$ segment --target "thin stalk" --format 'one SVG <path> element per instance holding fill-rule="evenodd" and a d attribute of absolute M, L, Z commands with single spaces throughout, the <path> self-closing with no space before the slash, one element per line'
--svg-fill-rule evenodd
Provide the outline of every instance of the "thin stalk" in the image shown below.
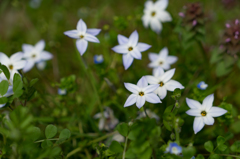
<path fill-rule="evenodd" d="M 125 141 L 123 154 L 122 159 L 125 159 L 125 155 L 127 147 L 128 137 L 129 136 L 126 136 L 126 140 Z"/>
<path fill-rule="evenodd" d="M 149 119 L 149 117 L 146 111 L 146 107 L 144 106 L 143 106 L 146 117 L 148 117 Z"/>
<path fill-rule="evenodd" d="M 33 143 L 37 143 L 42 142 L 46 140 L 59 140 L 59 138 L 54 138 L 52 139 L 45 139 L 36 141 Z"/>

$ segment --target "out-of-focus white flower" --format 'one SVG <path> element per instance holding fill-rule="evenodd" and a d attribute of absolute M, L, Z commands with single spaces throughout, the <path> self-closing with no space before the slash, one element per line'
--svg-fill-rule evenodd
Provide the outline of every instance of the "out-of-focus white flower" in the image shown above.
<path fill-rule="evenodd" d="M 150 103 L 161 103 L 161 102 L 158 96 L 152 92 L 155 91 L 159 86 L 159 84 L 156 84 L 148 85 L 148 83 L 145 77 L 143 77 L 138 81 L 137 85 L 136 85 L 129 83 L 124 83 L 125 87 L 131 92 L 134 93 L 130 95 L 124 105 L 124 107 L 127 107 L 133 105 L 135 102 L 136 104 L 136 106 L 140 109 L 145 103 L 145 101 L 148 101 Z"/>
<path fill-rule="evenodd" d="M 47 61 L 41 61 L 37 63 L 36 66 L 40 71 L 41 69 L 41 71 L 45 69 L 47 63 L 45 62 Z"/>
<path fill-rule="evenodd" d="M 125 141 L 125 137 L 120 134 L 121 133 L 117 133 L 113 135 L 112 140 L 119 142 L 124 142 Z"/>
<path fill-rule="evenodd" d="M 14 94 L 13 90 L 13 86 L 11 85 L 9 85 L 8 90 L 6 93 L 7 94 L 2 95 L 4 96 L 0 95 L 0 99 L 2 97 L 8 97 Z M 1 73 L 0 76 L 0 82 L 2 82 L 2 81 L 7 79 L 3 73 Z M 7 103 L 3 104 L 0 104 L 0 108 L 4 107 L 6 104 Z M 3 77 L 5 78 L 2 78 Z"/>
<path fill-rule="evenodd" d="M 145 5 L 144 14 L 142 18 L 143 24 L 146 29 L 150 24 L 151 29 L 157 33 L 160 33 L 162 29 L 162 22 L 167 22 L 172 21 L 172 17 L 171 16 L 165 9 L 167 8 L 168 4 L 168 0 L 159 0 L 154 3 L 154 2 L 149 0 L 145 2 Z"/>
<path fill-rule="evenodd" d="M 86 50 L 88 45 L 88 40 L 89 42 L 100 43 L 100 42 L 95 36 L 99 34 L 101 30 L 102 29 L 87 29 L 87 26 L 85 22 L 81 19 L 78 22 L 77 26 L 77 30 L 72 30 L 64 32 L 64 34 L 70 37 L 70 38 L 77 39 L 76 42 L 76 44 L 77 48 L 81 55 L 83 55 L 84 54 Z"/>
<path fill-rule="evenodd" d="M 99 119 L 99 125 L 98 123 L 99 130 L 106 130 L 108 131 L 114 129 L 115 127 L 119 122 L 120 121 L 116 118 L 115 118 L 113 110 L 108 107 L 106 107 L 103 113 L 101 112 L 98 113 L 94 115 L 94 119 Z"/>
<path fill-rule="evenodd" d="M 214 123 L 214 118 L 212 117 L 217 117 L 221 116 L 226 113 L 227 113 L 227 109 L 226 111 L 225 109 L 213 106 L 214 95 L 212 94 L 211 94 L 204 99 L 202 104 L 195 100 L 186 98 L 187 105 L 191 108 L 191 109 L 186 112 L 187 114 L 191 116 L 195 116 L 193 127 L 194 132 L 195 134 L 199 132 L 204 126 L 205 124 L 208 125 L 213 125 Z"/>
<path fill-rule="evenodd" d="M 103 55 L 95 55 L 94 58 L 94 62 L 95 64 L 99 64 L 103 62 L 104 60 Z"/>
<path fill-rule="evenodd" d="M 182 147 L 180 146 L 176 143 L 172 142 L 173 143 L 170 143 L 168 147 L 166 149 L 165 153 L 169 153 L 173 154 L 178 155 L 182 153 Z"/>
<path fill-rule="evenodd" d="M 160 116 L 158 116 L 153 112 L 149 109 L 146 109 L 146 112 L 149 118 L 155 118 L 158 122 L 160 118 L 158 117 Z M 140 112 L 137 118 L 138 119 L 145 118 L 146 116 L 145 112 Z"/>
<path fill-rule="evenodd" d="M 61 95 L 66 95 L 67 94 L 67 90 L 65 89 L 63 89 L 59 88 L 58 90 L 58 94 Z"/>
<path fill-rule="evenodd" d="M 159 67 L 155 70 L 153 70 L 153 76 L 147 75 L 146 78 L 148 83 L 151 84 L 159 84 L 159 87 L 153 92 L 159 95 L 158 96 L 162 99 L 164 99 L 166 97 L 167 93 L 167 91 L 173 91 L 177 88 L 182 89 L 184 89 L 184 85 L 183 87 L 181 83 L 177 82 L 179 81 L 171 80 L 175 72 L 175 69 L 170 69 L 172 70 L 166 71 L 164 74 L 164 70 L 160 67 Z"/>
<path fill-rule="evenodd" d="M 138 32 L 135 30 L 130 36 L 129 38 L 128 38 L 124 36 L 119 34 L 118 37 L 118 39 L 119 45 L 116 46 L 111 49 L 117 53 L 123 54 L 123 64 L 126 71 L 129 67 L 130 67 L 132 63 L 134 58 L 139 60 L 143 57 L 142 56 L 141 52 L 148 50 L 151 46 L 147 44 L 139 42 L 138 43 L 139 37 Z"/>
<path fill-rule="evenodd" d="M 23 56 L 27 61 L 27 63 L 23 69 L 24 72 L 27 72 L 32 69 L 34 65 L 40 62 L 41 62 L 52 59 L 52 54 L 46 51 L 44 51 L 45 45 L 45 41 L 43 40 L 41 40 L 34 46 L 27 44 L 23 44 L 22 47 L 24 55 Z"/>
<path fill-rule="evenodd" d="M 204 81 L 201 81 L 197 86 L 199 89 L 204 90 L 208 87 L 208 83 L 207 85 Z"/>
<path fill-rule="evenodd" d="M 4 53 L 0 52 L 0 63 L 1 63 L 7 67 L 10 73 L 11 77 L 12 80 L 15 73 L 19 73 L 18 70 L 20 70 L 24 68 L 26 64 L 26 61 L 21 59 L 23 58 L 23 53 L 19 52 L 16 53 L 10 56 L 12 57 L 8 58 Z"/>
<path fill-rule="evenodd" d="M 179 59 L 175 56 L 168 56 L 168 51 L 167 47 L 163 48 L 159 53 L 160 54 L 154 53 L 149 53 L 148 55 L 151 62 L 148 66 L 151 68 L 156 69 L 159 67 L 161 67 L 165 70 L 166 70 L 170 69 L 170 65 L 176 62 Z"/>

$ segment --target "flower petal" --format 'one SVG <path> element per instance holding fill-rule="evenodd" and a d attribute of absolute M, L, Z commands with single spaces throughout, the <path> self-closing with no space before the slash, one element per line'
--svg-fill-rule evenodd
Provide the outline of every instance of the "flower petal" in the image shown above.
<path fill-rule="evenodd" d="M 208 96 L 204 99 L 202 104 L 205 110 L 208 112 L 211 108 L 213 106 L 214 94 L 212 94 Z"/>
<path fill-rule="evenodd" d="M 155 6 L 160 10 L 165 10 L 167 8 L 168 4 L 168 0 L 159 0 L 155 2 Z"/>
<path fill-rule="evenodd" d="M 44 51 L 42 52 L 41 52 L 40 56 L 41 60 L 45 60 L 43 61 L 49 60 L 53 58 L 53 56 L 50 52 Z"/>
<path fill-rule="evenodd" d="M 128 42 L 128 38 L 124 36 L 119 34 L 118 37 L 118 42 L 120 45 L 125 44 L 129 43 Z"/>
<path fill-rule="evenodd" d="M 113 51 L 117 53 L 124 54 L 128 53 L 128 48 L 127 44 L 121 44 L 123 45 L 118 45 L 112 48 Z"/>
<path fill-rule="evenodd" d="M 13 90 L 13 86 L 9 86 L 8 89 L 7 93 L 3 96 L 5 97 L 8 97 L 14 94 Z"/>
<path fill-rule="evenodd" d="M 164 71 L 162 67 L 158 66 L 157 68 L 153 69 L 153 73 L 154 77 L 159 77 L 163 75 L 164 73 Z"/>
<path fill-rule="evenodd" d="M 130 67 L 132 63 L 134 58 L 128 53 L 129 54 L 124 54 L 123 57 L 123 63 L 125 70 L 126 70 Z"/>
<path fill-rule="evenodd" d="M 162 25 L 160 21 L 159 23 L 159 20 L 155 18 L 156 19 L 151 19 L 150 24 L 151 29 L 157 33 L 160 33 L 162 29 Z"/>
<path fill-rule="evenodd" d="M 1 52 L 0 53 L 0 62 L 3 64 L 9 63 L 10 61 L 10 60 L 7 55 Z"/>
<path fill-rule="evenodd" d="M 140 109 L 145 103 L 145 96 L 137 96 L 136 106 Z"/>
<path fill-rule="evenodd" d="M 138 94 L 138 93 L 140 90 L 140 88 L 136 85 L 129 83 L 124 83 L 125 88 L 129 90 L 129 91 L 133 93 Z"/>
<path fill-rule="evenodd" d="M 90 34 L 94 36 L 97 36 L 101 31 L 101 29 L 87 29 L 86 33 Z"/>
<path fill-rule="evenodd" d="M 145 97 L 146 101 L 150 103 L 161 103 L 161 101 L 158 96 L 154 93 L 148 93 L 150 94 L 146 94 Z"/>
<path fill-rule="evenodd" d="M 180 83 L 177 81 L 173 80 L 169 80 L 166 84 L 165 82 L 166 89 L 170 91 L 174 91 L 176 88 L 183 89 L 184 89 L 184 86 Z"/>
<path fill-rule="evenodd" d="M 76 44 L 77 48 L 81 55 L 83 55 L 85 52 L 87 48 L 88 44 L 88 42 L 87 41 L 83 39 L 80 39 L 76 41 Z"/>
<path fill-rule="evenodd" d="M 146 6 L 144 7 L 151 9 L 152 8 L 154 4 L 153 1 L 146 1 L 144 5 Z"/>
<path fill-rule="evenodd" d="M 172 64 L 176 62 L 178 59 L 176 56 L 168 56 L 166 60 L 168 64 Z"/>
<path fill-rule="evenodd" d="M 77 39 L 81 38 L 79 36 L 79 31 L 77 30 L 72 30 L 68 31 L 65 31 L 64 34 L 69 37 L 72 38 Z"/>
<path fill-rule="evenodd" d="M 204 126 L 204 123 L 202 117 L 195 117 L 194 121 L 193 128 L 195 134 L 199 132 Z"/>
<path fill-rule="evenodd" d="M 146 79 L 149 84 L 158 84 L 158 82 L 159 82 L 157 78 L 153 76 L 148 75 L 144 77 L 146 78 Z"/>
<path fill-rule="evenodd" d="M 149 85 L 148 84 L 148 83 L 145 77 L 144 76 L 138 81 L 137 85 L 138 87 L 143 88 Z"/>
<path fill-rule="evenodd" d="M 27 62 L 25 60 L 21 60 L 16 62 L 13 64 L 15 70 L 19 70 L 25 67 L 25 66 Z"/>
<path fill-rule="evenodd" d="M 168 56 L 168 49 L 169 48 L 165 47 L 159 52 L 159 57 L 162 59 L 166 59 Z"/>
<path fill-rule="evenodd" d="M 37 63 L 36 66 L 39 70 L 44 70 L 44 69 L 46 66 L 46 61 L 41 61 Z"/>
<path fill-rule="evenodd" d="M 159 84 L 153 84 L 149 85 L 147 87 L 143 88 L 144 93 L 147 94 L 152 92 L 156 90 L 159 86 Z"/>
<path fill-rule="evenodd" d="M 148 15 L 144 15 L 142 18 L 143 24 L 146 29 L 149 25 L 151 19 L 150 18 Z"/>
<path fill-rule="evenodd" d="M 40 52 L 44 50 L 45 45 L 45 41 L 44 40 L 40 40 L 35 46 L 35 49 Z"/>
<path fill-rule="evenodd" d="M 35 63 L 32 61 L 30 60 L 29 59 L 23 69 L 23 72 L 29 72 L 27 71 L 31 70 Z"/>
<path fill-rule="evenodd" d="M 22 47 L 24 53 L 27 52 L 31 52 L 32 51 L 34 47 L 31 45 L 27 44 L 23 44 Z"/>
<path fill-rule="evenodd" d="M 129 45 L 133 47 L 135 47 L 137 45 L 139 37 L 138 32 L 136 30 L 130 35 L 129 39 L 128 44 Z"/>
<path fill-rule="evenodd" d="M 127 107 L 133 105 L 135 102 L 136 104 L 137 99 L 137 95 L 135 94 L 131 94 L 128 98 L 124 105 L 124 107 Z"/>
<path fill-rule="evenodd" d="M 227 110 L 224 109 L 219 107 L 211 107 L 211 108 L 208 112 L 208 114 L 212 116 L 213 117 L 217 117 L 221 116 L 226 113 L 227 113 Z"/>
<path fill-rule="evenodd" d="M 207 114 L 207 116 L 203 117 L 203 120 L 206 125 L 213 125 L 214 123 L 214 119 L 211 115 Z"/>
<path fill-rule="evenodd" d="M 141 52 L 143 52 L 147 50 L 151 47 L 151 45 L 147 45 L 149 44 L 139 42 L 137 45 L 137 49 Z"/>
<path fill-rule="evenodd" d="M 158 19 L 162 22 L 167 22 L 172 21 L 172 18 L 170 14 L 166 11 L 159 11 L 157 15 Z"/>
<path fill-rule="evenodd" d="M 188 109 L 190 110 L 186 111 L 187 114 L 191 116 L 201 117 L 201 110 L 197 109 Z"/>
<path fill-rule="evenodd" d="M 88 41 L 96 43 L 100 43 L 100 41 L 94 36 L 90 34 L 87 34 L 86 32 L 84 39 Z"/>
<path fill-rule="evenodd" d="M 161 80 L 162 79 L 164 83 L 167 83 L 173 76 L 175 72 L 175 68 L 173 69 L 172 69 L 168 71 L 167 71 L 161 76 Z"/>
<path fill-rule="evenodd" d="M 11 55 L 10 59 L 12 63 L 13 61 L 13 63 L 18 61 L 22 59 L 23 57 L 23 53 L 19 52 L 16 53 L 12 55 Z"/>
<path fill-rule="evenodd" d="M 148 56 L 150 60 L 150 61 L 154 61 L 158 59 L 158 54 L 154 53 L 149 53 Z"/>
<path fill-rule="evenodd" d="M 166 97 L 167 93 L 167 91 L 165 87 L 160 87 L 157 89 L 157 93 L 160 98 L 160 99 L 164 99 Z"/>
<path fill-rule="evenodd" d="M 134 48 L 131 52 L 130 50 L 130 54 L 135 58 L 140 60 L 142 57 L 142 55 L 140 51 L 136 48 Z"/>
<path fill-rule="evenodd" d="M 201 109 L 202 105 L 197 101 L 192 99 L 186 98 L 186 102 L 188 106 L 192 109 Z"/>
<path fill-rule="evenodd" d="M 77 24 L 77 30 L 82 33 L 86 33 L 87 29 L 87 26 L 85 22 L 81 19 L 80 19 Z"/>

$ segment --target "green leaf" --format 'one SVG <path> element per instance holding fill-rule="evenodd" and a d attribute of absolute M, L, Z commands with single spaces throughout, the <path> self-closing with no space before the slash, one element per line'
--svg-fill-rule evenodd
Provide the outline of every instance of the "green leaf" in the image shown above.
<path fill-rule="evenodd" d="M 33 142 L 34 141 L 35 141 L 40 137 L 41 131 L 38 127 L 32 127 L 30 130 L 31 134 L 30 132 L 31 135 L 29 136 Z"/>
<path fill-rule="evenodd" d="M 225 142 L 225 138 L 221 136 L 218 136 L 217 139 L 217 144 L 218 146 L 224 144 Z"/>
<path fill-rule="evenodd" d="M 1 98 L 0 99 L 0 104 L 4 104 L 8 102 L 8 98 L 7 97 L 3 97 Z"/>
<path fill-rule="evenodd" d="M 46 140 L 42 142 L 41 145 L 42 148 L 47 148 L 52 146 L 53 145 L 52 141 Z"/>
<path fill-rule="evenodd" d="M 180 98 L 181 96 L 181 90 L 178 88 L 176 88 L 173 93 L 172 98 L 175 100 Z"/>
<path fill-rule="evenodd" d="M 129 129 L 128 128 L 128 124 L 126 123 L 120 123 L 119 125 L 118 123 L 116 130 L 122 135 L 126 137 L 128 134 Z"/>
<path fill-rule="evenodd" d="M 214 147 L 213 148 L 213 143 L 210 141 L 208 141 L 204 143 L 204 145 L 205 149 L 209 152 L 212 152 Z"/>
<path fill-rule="evenodd" d="M 240 141 L 235 141 L 234 144 L 232 144 L 230 148 L 232 150 L 230 151 L 236 152 L 240 152 Z"/>
<path fill-rule="evenodd" d="M 218 146 L 218 149 L 221 151 L 225 151 L 227 149 L 227 145 L 223 144 L 222 144 Z"/>
<path fill-rule="evenodd" d="M 54 137 L 57 133 L 57 127 L 51 124 L 47 126 L 45 130 L 45 134 L 47 139 Z"/>
<path fill-rule="evenodd" d="M 16 73 L 14 74 L 13 83 L 13 88 L 14 96 L 16 97 L 20 97 L 22 95 L 23 91 L 22 92 L 23 84 L 21 77 L 18 73 Z"/>
<path fill-rule="evenodd" d="M 3 72 L 8 80 L 10 79 L 10 73 L 8 69 L 5 65 L 0 64 L 0 68 Z"/>
<path fill-rule="evenodd" d="M 182 149 L 182 153 L 185 158 L 190 158 L 195 155 L 196 151 L 194 147 L 190 146 L 185 148 L 184 146 Z"/>
<path fill-rule="evenodd" d="M 112 141 L 112 142 L 109 148 L 110 150 L 116 153 L 122 153 L 123 151 L 123 147 L 116 141 Z"/>
<path fill-rule="evenodd" d="M 198 154 L 200 155 L 197 155 L 196 159 L 205 159 L 203 155 L 202 154 Z"/>
<path fill-rule="evenodd" d="M 9 85 L 8 82 L 9 81 L 4 80 L 0 82 L 0 95 L 2 96 L 6 94 L 8 90 Z"/>
<path fill-rule="evenodd" d="M 220 159 L 222 158 L 218 155 L 216 154 L 212 154 L 208 157 L 211 159 Z"/>
<path fill-rule="evenodd" d="M 62 130 L 60 134 L 59 139 L 62 140 L 62 139 L 65 140 L 69 138 L 70 138 L 71 134 L 70 130 L 66 129 Z"/>
<path fill-rule="evenodd" d="M 221 76 L 223 76 L 229 73 L 232 69 L 232 67 L 226 67 L 224 61 L 222 61 L 218 63 L 216 69 L 216 75 L 220 77 Z"/>
<path fill-rule="evenodd" d="M 36 79 L 32 79 L 30 82 L 30 87 L 32 87 L 37 81 L 38 83 L 38 78 L 34 78 Z"/>

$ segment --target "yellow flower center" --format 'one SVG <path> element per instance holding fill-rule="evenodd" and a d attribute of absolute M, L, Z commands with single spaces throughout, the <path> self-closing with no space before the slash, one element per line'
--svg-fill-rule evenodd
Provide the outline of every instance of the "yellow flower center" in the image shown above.
<path fill-rule="evenodd" d="M 206 116 L 207 114 L 207 112 L 206 111 L 202 111 L 201 114 L 202 116 Z"/>
<path fill-rule="evenodd" d="M 159 64 L 162 65 L 163 63 L 163 61 L 160 61 Z"/>
<path fill-rule="evenodd" d="M 36 54 L 34 54 L 33 53 L 32 58 L 35 58 L 36 56 Z"/>
<path fill-rule="evenodd" d="M 160 84 L 159 87 L 162 87 L 164 84 L 162 81 L 158 83 Z"/>
<path fill-rule="evenodd" d="M 157 14 L 156 13 L 154 10 L 151 14 L 152 18 L 153 17 Z"/>
<path fill-rule="evenodd" d="M 133 49 L 133 47 L 129 47 L 128 50 L 128 51 L 132 51 Z"/>
<path fill-rule="evenodd" d="M 144 92 L 139 92 L 139 95 L 142 96 L 144 95 Z"/>
<path fill-rule="evenodd" d="M 84 38 L 84 36 L 82 35 L 80 35 L 80 39 Z"/>
<path fill-rule="evenodd" d="M 13 65 L 11 65 L 13 64 L 9 65 L 9 69 L 12 70 L 13 69 Z"/>

